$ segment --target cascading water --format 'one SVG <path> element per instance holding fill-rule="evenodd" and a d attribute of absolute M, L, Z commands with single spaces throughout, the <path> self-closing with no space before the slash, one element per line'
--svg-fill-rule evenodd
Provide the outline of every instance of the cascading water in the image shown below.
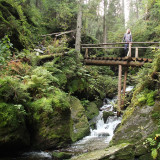
<path fill-rule="evenodd" d="M 107 101 L 108 103 L 104 105 L 100 108 L 99 115 L 95 118 L 96 124 L 96 128 L 92 130 L 91 128 L 90 131 L 90 135 L 85 137 L 81 140 L 73 144 L 70 149 L 75 152 L 85 152 L 93 150 L 107 147 L 112 138 L 114 134 L 114 131 L 118 124 L 121 123 L 121 117 L 117 117 L 117 112 L 115 112 L 113 111 L 115 103 L 117 100 L 116 96 L 113 100 L 107 99 Z M 103 112 L 111 112 L 115 113 L 111 116 L 110 115 L 105 123 L 103 117 Z"/>

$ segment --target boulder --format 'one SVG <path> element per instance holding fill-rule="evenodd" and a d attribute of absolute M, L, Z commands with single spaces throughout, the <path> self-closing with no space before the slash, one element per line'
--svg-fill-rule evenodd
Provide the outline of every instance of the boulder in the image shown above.
<path fill-rule="evenodd" d="M 71 113 L 70 108 L 66 108 L 65 110 L 62 110 L 58 108 L 53 108 L 55 107 L 51 105 L 50 108 L 48 103 L 53 102 L 48 100 L 47 100 L 45 105 L 47 106 L 48 104 L 48 108 L 49 109 L 45 110 L 45 107 L 40 108 L 36 111 L 34 111 L 34 116 L 33 114 L 34 120 L 32 126 L 33 131 L 32 136 L 32 148 L 35 149 L 42 150 L 54 148 L 53 149 L 64 147 L 71 143 L 70 130 L 70 124 L 71 120 L 70 119 Z M 34 103 L 34 108 L 38 108 L 37 103 Z"/>
<path fill-rule="evenodd" d="M 90 130 L 89 123 L 85 114 L 85 110 L 83 106 L 81 104 L 80 100 L 74 97 L 71 97 L 71 125 L 71 138 L 73 142 L 78 141 L 76 140 L 82 139 L 82 138 L 90 133 Z"/>
<path fill-rule="evenodd" d="M 109 116 L 114 116 L 114 112 L 110 111 L 109 112 L 105 111 L 103 111 L 103 116 L 104 122 L 106 122 Z"/>
<path fill-rule="evenodd" d="M 71 153 L 61 152 L 53 152 L 52 155 L 53 159 L 59 160 L 70 159 L 72 155 Z"/>
<path fill-rule="evenodd" d="M 123 118 L 122 122 L 120 126 L 116 132 L 113 138 L 112 143 L 114 144 L 118 144 L 122 142 L 125 142 L 136 143 L 143 139 L 145 139 L 157 129 L 157 127 L 154 123 L 152 119 L 152 112 L 154 108 L 149 106 L 139 107 L 138 106 L 132 109 L 130 108 L 128 108 L 128 112 L 130 110 L 131 113 L 130 114 L 126 112 L 124 117 Z"/>
<path fill-rule="evenodd" d="M 85 112 L 88 119 L 89 120 L 93 119 L 93 118 L 99 114 L 99 111 L 96 104 L 94 102 L 90 102 L 85 109 L 86 111 Z"/>
<path fill-rule="evenodd" d="M 71 160 L 103 160 L 101 159 L 110 160 L 134 160 L 134 153 L 132 152 L 133 148 L 133 146 L 128 143 L 121 143 L 123 144 L 116 145 L 112 147 L 110 147 L 105 150 L 106 149 L 100 150 L 96 150 L 91 152 L 85 153 L 81 155 L 71 158 Z"/>

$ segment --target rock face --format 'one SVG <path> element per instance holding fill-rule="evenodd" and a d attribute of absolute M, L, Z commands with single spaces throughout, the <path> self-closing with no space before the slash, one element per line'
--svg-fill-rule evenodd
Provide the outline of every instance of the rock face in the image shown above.
<path fill-rule="evenodd" d="M 71 100 L 71 138 L 73 142 L 74 142 L 82 138 L 90 133 L 89 123 L 88 122 L 87 118 L 85 114 L 85 110 L 78 99 L 74 97 L 72 97 Z"/>
<path fill-rule="evenodd" d="M 136 153 L 135 154 L 135 157 L 139 157 L 139 160 L 146 159 L 147 156 L 147 160 L 152 160 L 152 158 L 145 147 L 143 145 L 144 140 L 157 130 L 157 126 L 154 122 L 152 118 L 152 114 L 156 107 L 156 106 L 149 107 L 151 106 L 138 107 L 138 106 L 134 108 L 128 108 L 128 113 L 126 110 L 126 115 L 124 115 L 122 122 L 122 123 L 115 133 L 115 134 L 112 140 L 112 145 L 114 145 L 122 143 L 130 143 L 134 145 L 135 147 L 132 152 Z"/>
<path fill-rule="evenodd" d="M 139 141 L 148 137 L 149 135 L 153 133 L 153 131 L 157 129 L 157 127 L 154 123 L 152 119 L 152 112 L 154 108 L 155 107 L 146 106 L 144 107 L 136 107 L 131 115 L 125 120 L 124 120 L 120 126 L 120 127 L 115 134 L 113 138 L 113 144 L 117 144 L 122 142 L 126 142 L 135 143 Z"/>

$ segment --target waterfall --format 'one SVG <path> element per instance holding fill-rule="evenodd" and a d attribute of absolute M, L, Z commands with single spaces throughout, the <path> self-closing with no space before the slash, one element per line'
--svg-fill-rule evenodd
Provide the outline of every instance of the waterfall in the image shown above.
<path fill-rule="evenodd" d="M 114 107 L 116 102 L 117 102 L 117 97 L 115 97 L 112 99 L 105 98 L 103 106 L 100 108 L 99 115 L 95 118 L 96 124 L 96 128 L 94 129 L 90 129 L 90 135 L 85 137 L 81 140 L 73 144 L 70 149 L 71 150 L 78 153 L 82 152 L 86 152 L 98 149 L 102 149 L 107 147 L 112 139 L 115 130 L 119 123 L 120 125 L 122 118 L 123 117 L 117 117 L 117 112 L 114 111 Z M 112 113 L 112 116 L 109 116 L 106 121 L 105 123 L 103 117 L 103 112 L 108 112 Z M 133 88 L 134 87 L 130 86 L 126 88 L 126 92 L 128 92 L 132 90 Z"/>

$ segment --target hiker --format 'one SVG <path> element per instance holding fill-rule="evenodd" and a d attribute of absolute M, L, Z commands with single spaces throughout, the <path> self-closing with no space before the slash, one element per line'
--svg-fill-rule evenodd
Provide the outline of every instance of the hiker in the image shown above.
<path fill-rule="evenodd" d="M 125 51 L 125 56 L 128 52 L 128 47 L 130 42 L 132 42 L 132 37 L 130 29 L 127 29 L 126 33 L 125 33 L 123 38 L 123 42 L 127 42 L 127 45 L 126 43 L 124 49 Z"/>

